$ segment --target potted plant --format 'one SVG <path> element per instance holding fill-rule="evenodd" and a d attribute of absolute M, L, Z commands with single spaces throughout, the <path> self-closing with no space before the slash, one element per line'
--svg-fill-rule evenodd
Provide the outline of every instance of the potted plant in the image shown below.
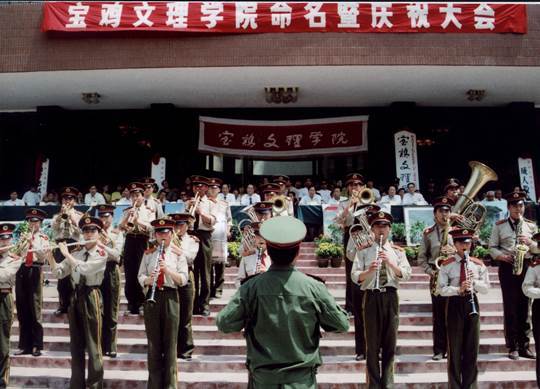
<path fill-rule="evenodd" d="M 417 246 L 406 246 L 405 248 L 404 246 L 405 253 L 408 260 L 411 265 L 416 265 L 417 255 L 418 255 L 419 247 Z"/>
<path fill-rule="evenodd" d="M 405 224 L 403 223 L 394 223 L 393 222 L 391 231 L 392 241 L 396 243 L 404 243 L 406 239 L 405 232 Z"/>
<path fill-rule="evenodd" d="M 320 243 L 315 252 L 317 256 L 318 264 L 319 267 L 327 267 L 330 261 L 332 261 L 332 266 L 337 267 L 341 266 L 343 251 L 342 247 L 333 243 L 324 242 Z"/>
<path fill-rule="evenodd" d="M 229 262 L 231 265 L 235 264 L 235 266 L 239 266 L 241 258 L 239 251 L 240 246 L 239 242 L 234 241 L 232 242 L 228 242 L 227 244 L 228 250 L 228 254 Z"/>

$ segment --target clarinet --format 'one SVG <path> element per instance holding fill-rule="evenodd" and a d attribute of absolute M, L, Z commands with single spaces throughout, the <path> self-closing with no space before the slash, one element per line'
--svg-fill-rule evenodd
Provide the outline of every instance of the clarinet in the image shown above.
<path fill-rule="evenodd" d="M 260 273 L 261 269 L 262 247 L 257 247 L 257 257 L 255 274 L 256 274 Z"/>
<path fill-rule="evenodd" d="M 383 241 L 383 234 L 380 235 L 378 250 L 377 248 L 377 265 L 375 277 L 375 285 L 373 290 L 381 291 L 380 290 L 380 272 L 381 264 L 379 258 L 380 253 L 384 250 L 382 249 Z"/>
<path fill-rule="evenodd" d="M 155 292 L 157 285 L 157 280 L 159 276 L 159 272 L 158 274 L 153 280 L 150 296 L 147 300 L 147 302 L 152 303 L 156 303 L 155 296 Z M 164 250 L 164 240 L 162 240 L 159 247 L 158 256 L 156 260 L 156 264 L 154 268 L 153 273 L 160 269 L 160 260 L 163 254 Z"/>
<path fill-rule="evenodd" d="M 471 282 L 470 293 L 470 299 L 469 301 L 471 305 L 471 311 L 468 316 L 476 316 L 479 314 L 478 313 L 474 299 L 474 288 Z M 470 263 L 469 252 L 467 251 L 464 252 L 465 267 L 466 279 L 467 281 L 471 281 L 471 280 L 469 274 L 469 265 Z"/>

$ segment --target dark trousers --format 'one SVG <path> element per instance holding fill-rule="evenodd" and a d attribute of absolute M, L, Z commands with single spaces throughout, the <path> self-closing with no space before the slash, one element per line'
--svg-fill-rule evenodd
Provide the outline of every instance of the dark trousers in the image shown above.
<path fill-rule="evenodd" d="M 533 334 L 535 342 L 535 346 L 537 355 L 536 362 L 536 378 L 538 387 L 540 387 L 540 357 L 537 356 L 540 354 L 540 299 L 535 299 L 532 305 L 532 320 Z"/>
<path fill-rule="evenodd" d="M 348 312 L 354 312 L 353 303 L 352 291 L 353 285 L 351 278 L 351 273 L 353 262 L 348 259 L 344 253 L 345 261 L 345 276 L 346 282 L 345 305 L 345 310 Z M 347 227 L 344 233 L 343 238 L 344 252 L 346 252 L 347 245 L 349 240 L 349 233 Z"/>
<path fill-rule="evenodd" d="M 477 387 L 477 377 L 478 373 L 477 360 L 479 349 L 479 343 L 480 321 L 479 314 L 471 316 L 470 313 L 472 309 L 470 298 L 470 294 L 465 296 L 453 296 L 448 298 L 446 315 L 447 319 L 448 343 L 448 364 L 447 362 L 448 374 L 449 388 L 454 389 L 469 389 Z M 477 312 L 479 312 L 478 300 L 475 295 L 474 299 Z"/>
<path fill-rule="evenodd" d="M 521 276 L 512 275 L 512 265 L 500 261 L 498 273 L 502 291 L 504 312 L 504 328 L 506 347 L 511 350 L 525 349 L 529 347 L 529 340 L 531 333 L 531 327 L 528 315 L 529 307 L 529 298 L 524 295 L 521 287 L 528 267 L 525 261 Z"/>
<path fill-rule="evenodd" d="M 148 363 L 149 377 L 147 387 L 149 389 L 177 389 L 177 340 L 179 320 L 179 298 L 177 288 L 167 288 L 160 290 L 156 288 L 155 295 L 155 304 L 147 301 L 144 305 L 144 320 L 148 341 Z"/>
<path fill-rule="evenodd" d="M 125 282 L 125 295 L 128 302 L 128 310 L 135 315 L 139 310 L 144 300 L 144 294 L 141 286 L 138 280 L 138 273 L 141 261 L 148 244 L 148 237 L 141 234 L 127 234 L 126 236 L 123 255 L 124 262 Z"/>
<path fill-rule="evenodd" d="M 199 313 L 206 309 L 209 309 L 209 305 L 211 281 L 212 256 L 211 233 L 212 232 L 199 230 L 197 233 L 200 241 L 199 250 L 194 261 L 195 293 L 194 312 Z"/>
<path fill-rule="evenodd" d="M 441 296 L 436 296 L 431 293 L 432 309 L 433 340 L 433 353 L 436 354 L 443 354 L 443 355 L 447 353 L 447 340 L 446 317 L 446 311 L 447 297 Z"/>
<path fill-rule="evenodd" d="M 23 263 L 17 272 L 15 288 L 17 297 L 16 300 L 17 316 L 19 324 L 19 349 L 29 351 L 31 351 L 34 347 L 40 350 L 43 349 L 43 334 L 42 317 L 41 313 L 42 309 L 42 292 L 43 275 L 41 267 L 33 266 L 28 267 Z"/>
<path fill-rule="evenodd" d="M 57 289 L 59 297 L 59 310 L 67 312 L 70 304 L 71 296 L 74 290 L 72 281 L 71 277 L 67 277 L 57 280 Z M 56 263 L 61 263 L 65 258 L 62 254 L 59 249 L 53 249 L 53 256 Z M 76 241 L 71 239 L 60 239 L 56 242 L 62 242 L 71 243 Z M 74 246 L 70 247 L 70 252 L 76 247 Z"/>
<path fill-rule="evenodd" d="M 83 287 L 75 288 L 68 313 L 69 321 L 71 359 L 71 370 L 70 389 L 78 389 L 87 388 L 94 389 L 103 388 L 103 358 L 101 344 L 102 314 L 102 302 L 101 293 L 98 287 Z M 85 349 L 88 354 L 88 376 L 85 381 Z"/>
<path fill-rule="evenodd" d="M 225 266 L 224 262 L 213 262 L 211 270 L 211 297 L 218 297 L 222 295 L 223 291 L 223 286 L 225 282 L 224 276 L 225 270 Z"/>
<path fill-rule="evenodd" d="M 10 338 L 13 319 L 13 313 L 14 305 L 12 293 L 0 293 L 0 371 L 0 388 L 6 388 L 9 383 L 10 369 Z"/>
<path fill-rule="evenodd" d="M 178 288 L 179 294 L 179 301 L 180 305 L 179 309 L 179 322 L 178 335 L 177 356 L 187 358 L 193 353 L 194 347 L 192 328 L 192 319 L 194 296 L 194 278 L 193 271 L 190 266 L 189 275 L 189 281 L 187 285 Z"/>
<path fill-rule="evenodd" d="M 394 360 L 396 348 L 396 341 L 399 322 L 399 304 L 397 290 L 393 288 L 387 288 L 385 292 L 380 292 L 368 290 L 364 292 L 363 304 L 366 346 L 366 376 L 368 388 L 392 388 L 394 383 Z M 382 358 L 379 364 L 379 351 L 382 350 Z"/>
<path fill-rule="evenodd" d="M 103 352 L 117 352 L 117 328 L 120 298 L 120 272 L 117 263 L 112 261 L 107 262 L 103 280 L 100 288 L 103 298 L 103 318 L 102 341 L 102 348 Z"/>
<path fill-rule="evenodd" d="M 354 318 L 355 338 L 355 351 L 356 355 L 365 355 L 366 351 L 364 328 L 363 308 L 362 306 L 364 293 L 359 285 L 352 283 L 352 294 Z"/>

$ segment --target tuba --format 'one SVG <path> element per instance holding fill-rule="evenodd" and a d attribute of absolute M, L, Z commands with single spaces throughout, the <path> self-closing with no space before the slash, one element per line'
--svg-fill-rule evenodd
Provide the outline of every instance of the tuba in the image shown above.
<path fill-rule="evenodd" d="M 355 248 L 359 251 L 363 249 L 371 246 L 374 242 L 372 235 L 369 228 L 366 229 L 365 225 L 362 223 L 358 223 L 352 225 L 349 229 L 349 234 L 355 245 Z"/>
<path fill-rule="evenodd" d="M 272 209 L 273 216 L 280 216 L 284 213 L 287 213 L 288 207 L 288 200 L 286 196 L 282 195 L 275 197 L 272 200 L 273 204 Z"/>
<path fill-rule="evenodd" d="M 486 208 L 481 204 L 473 200 L 474 197 L 487 182 L 499 180 L 497 174 L 490 168 L 481 162 L 475 161 L 470 161 L 468 165 L 472 168 L 471 176 L 464 190 L 453 207 L 452 210 L 455 213 L 461 214 L 466 220 L 454 222 L 460 228 L 465 228 L 471 230 L 478 231 L 486 216 Z"/>
<path fill-rule="evenodd" d="M 251 224 L 250 220 L 244 219 L 237 225 L 240 230 L 242 238 L 242 244 L 244 249 L 248 251 L 254 250 L 256 245 L 256 236 L 254 231 L 250 224 Z"/>
<path fill-rule="evenodd" d="M 516 243 L 514 249 L 513 274 L 520 276 L 523 270 L 523 265 L 525 257 L 529 250 L 529 247 L 526 245 L 518 242 L 518 237 L 522 234 L 523 218 L 521 216 L 515 230 L 515 235 Z"/>

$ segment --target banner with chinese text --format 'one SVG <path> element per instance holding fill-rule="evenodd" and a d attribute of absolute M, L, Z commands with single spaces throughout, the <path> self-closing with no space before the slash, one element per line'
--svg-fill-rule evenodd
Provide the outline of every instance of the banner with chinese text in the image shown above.
<path fill-rule="evenodd" d="M 402 3 L 380 2 L 227 2 L 140 1 L 94 2 L 82 1 L 78 2 L 44 2 L 43 31 L 105 32 L 118 31 L 168 31 L 209 33 L 336 32 L 375 32 L 406 33 L 410 32 L 449 33 L 527 33 L 526 4 L 484 3 L 426 3 L 420 2 Z"/>
<path fill-rule="evenodd" d="M 395 145 L 396 177 L 399 178 L 399 187 L 402 188 L 406 187 L 410 182 L 414 183 L 418 189 L 420 188 L 418 166 L 416 136 L 414 133 L 407 131 L 400 131 L 394 134 Z"/>
<path fill-rule="evenodd" d="M 518 158 L 518 163 L 520 179 L 521 188 L 525 191 L 532 202 L 536 202 L 536 193 L 534 175 L 533 163 L 531 158 Z"/>
<path fill-rule="evenodd" d="M 207 117 L 200 116 L 199 151 L 241 156 L 252 156 L 272 158 L 280 158 L 349 153 L 355 153 L 367 150 L 367 128 L 368 116 L 358 116 L 318 119 L 283 121 L 261 121 L 228 119 Z"/>

